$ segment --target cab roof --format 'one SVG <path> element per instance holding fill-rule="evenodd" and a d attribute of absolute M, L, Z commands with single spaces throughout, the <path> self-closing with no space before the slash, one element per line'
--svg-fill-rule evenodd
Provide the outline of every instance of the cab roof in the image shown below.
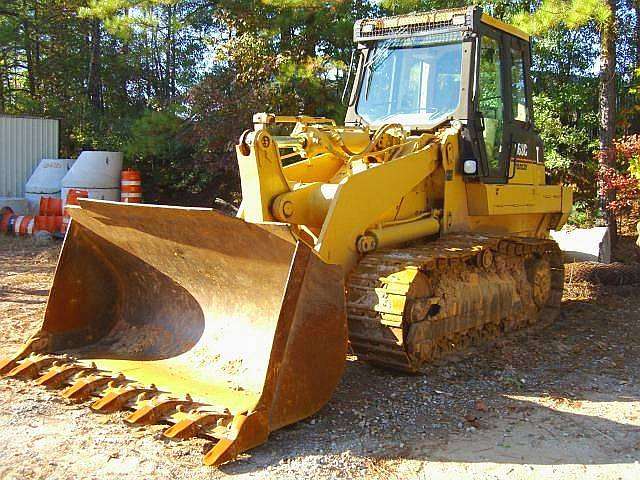
<path fill-rule="evenodd" d="M 425 12 L 415 12 L 402 15 L 370 19 L 362 19 L 357 21 L 354 26 L 354 41 L 363 42 L 382 39 L 407 37 L 434 33 L 454 31 L 473 30 L 477 29 L 478 22 L 482 23 L 529 42 L 531 37 L 525 32 L 509 24 L 483 13 L 482 8 L 477 6 L 473 6 L 465 8 L 448 9 Z"/>

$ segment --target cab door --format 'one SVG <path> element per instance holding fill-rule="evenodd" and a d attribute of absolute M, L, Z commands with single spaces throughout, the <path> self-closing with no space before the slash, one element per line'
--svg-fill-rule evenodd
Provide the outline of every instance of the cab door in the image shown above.
<path fill-rule="evenodd" d="M 532 114 L 532 101 L 530 63 L 530 50 L 528 42 L 509 36 L 506 43 L 508 60 L 506 72 L 508 77 L 508 101 L 506 131 L 508 146 L 508 178 L 513 177 L 518 169 L 527 169 L 527 164 L 543 162 L 543 143 L 534 129 Z"/>
<path fill-rule="evenodd" d="M 503 183 L 507 181 L 508 167 L 507 123 L 508 119 L 506 107 L 508 103 L 507 88 L 508 77 L 505 73 L 505 66 L 506 60 L 504 35 L 494 29 L 486 28 L 480 38 L 477 64 L 475 104 L 475 125 L 478 136 L 479 154 L 482 166 L 481 175 L 484 181 L 490 183 Z"/>

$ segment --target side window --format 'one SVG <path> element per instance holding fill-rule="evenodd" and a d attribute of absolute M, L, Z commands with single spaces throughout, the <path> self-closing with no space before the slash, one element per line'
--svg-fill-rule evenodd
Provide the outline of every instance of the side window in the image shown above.
<path fill-rule="evenodd" d="M 526 100 L 525 81 L 525 70 L 523 55 L 522 51 L 511 49 L 511 68 L 512 90 L 512 97 L 513 119 L 517 121 L 525 122 L 529 120 L 529 113 Z"/>
<path fill-rule="evenodd" d="M 482 114 L 484 126 L 483 135 L 489 171 L 489 175 L 495 177 L 504 176 L 501 159 L 502 143 L 504 128 L 504 106 L 502 96 L 501 61 L 499 41 L 485 35 L 481 41 L 479 76 L 479 110 Z"/>

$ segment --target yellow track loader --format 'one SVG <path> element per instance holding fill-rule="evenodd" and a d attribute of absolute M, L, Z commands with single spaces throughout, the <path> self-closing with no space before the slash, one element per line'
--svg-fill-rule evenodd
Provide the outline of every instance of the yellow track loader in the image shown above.
<path fill-rule="evenodd" d="M 180 439 L 198 435 L 218 440 L 205 457 L 206 464 L 218 465 L 265 441 L 270 432 L 316 413 L 330 398 L 341 376 L 349 347 L 360 360 L 407 372 L 420 372 L 425 365 L 557 314 L 562 296 L 563 266 L 557 245 L 548 238 L 549 230 L 563 226 L 572 205 L 572 190 L 545 180 L 543 144 L 534 130 L 531 97 L 529 36 L 473 7 L 358 21 L 353 29 L 357 55 L 344 127 L 325 118 L 256 114 L 253 129 L 242 134 L 237 149 L 243 200 L 236 219 L 205 209 L 80 200 L 64 243 L 41 328 L 15 356 L 0 363 L 2 375 L 35 379 L 36 384 L 59 389 L 68 400 L 89 401 L 94 412 L 130 411 L 127 421 L 132 424 L 166 423 L 165 437 Z"/>

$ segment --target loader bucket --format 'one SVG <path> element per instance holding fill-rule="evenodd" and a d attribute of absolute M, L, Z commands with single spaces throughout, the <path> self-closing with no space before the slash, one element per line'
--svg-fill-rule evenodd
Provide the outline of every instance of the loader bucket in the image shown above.
<path fill-rule="evenodd" d="M 233 459 L 237 454 L 265 442 L 269 432 L 312 415 L 328 401 L 341 376 L 346 355 L 347 339 L 343 273 L 339 267 L 323 263 L 307 245 L 295 241 L 287 225 L 248 223 L 211 210 L 80 200 L 80 207 L 70 208 L 72 220 L 55 274 L 42 327 L 17 357 L 0 365 L 9 375 L 36 378 L 40 385 L 64 387 L 63 396 L 80 401 L 92 397 L 94 411 L 134 410 L 126 420 L 132 424 L 169 423 L 165 436 L 175 438 L 203 435 L 219 440 L 204 458 L 207 464 L 217 465 Z"/>

